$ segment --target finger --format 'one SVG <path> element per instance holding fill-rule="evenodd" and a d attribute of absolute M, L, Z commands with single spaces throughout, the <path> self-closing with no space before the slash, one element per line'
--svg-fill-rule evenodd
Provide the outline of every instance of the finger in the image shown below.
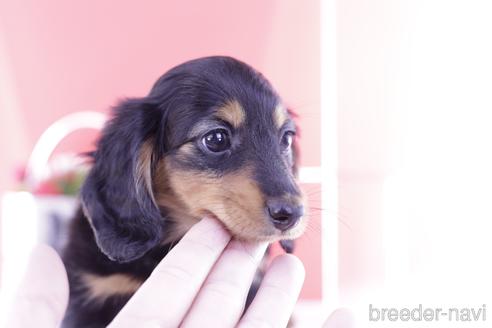
<path fill-rule="evenodd" d="M 351 328 L 355 327 L 355 320 L 352 313 L 348 309 L 342 308 L 338 309 L 337 309 L 331 314 L 323 325 L 323 328 Z"/>
<path fill-rule="evenodd" d="M 39 245 L 33 251 L 31 255 L 27 266 L 26 273 L 20 285 L 12 305 L 11 313 L 7 327 L 58 327 L 60 324 L 66 309 L 68 301 L 68 280 L 64 266 L 58 254 L 51 248 L 45 245 Z"/>
<path fill-rule="evenodd" d="M 151 275 L 130 300 L 111 323 L 110 327 L 133 327 L 142 326 L 177 327 L 187 312 L 207 275 L 230 240 L 231 236 L 216 220 L 205 218 L 191 228 L 182 239 L 157 266 Z"/>
<path fill-rule="evenodd" d="M 206 280 L 193 304 L 181 327 L 233 327 L 239 319 L 243 311 L 246 298 L 257 268 L 263 257 L 268 243 L 248 243 L 234 240 L 227 247 L 219 259 Z"/>
<path fill-rule="evenodd" d="M 255 298 L 238 325 L 239 328 L 258 327 L 286 327 L 295 305 L 303 283 L 305 274 L 304 268 L 300 260 L 294 256 L 289 254 L 285 254 L 275 258 L 267 272 Z"/>

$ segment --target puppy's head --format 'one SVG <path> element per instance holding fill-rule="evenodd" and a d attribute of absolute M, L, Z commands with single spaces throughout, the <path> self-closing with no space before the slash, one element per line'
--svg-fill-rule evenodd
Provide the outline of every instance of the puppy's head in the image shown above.
<path fill-rule="evenodd" d="M 296 128 L 289 113 L 272 87 L 260 74 L 245 64 L 228 57 L 208 57 L 187 62 L 170 70 L 158 80 L 147 97 L 125 101 L 116 109 L 114 118 L 106 125 L 94 156 L 94 165 L 82 189 L 82 201 L 85 212 L 94 230 L 99 247 L 111 258 L 120 261 L 128 261 L 139 257 L 159 243 L 179 238 L 196 220 L 205 215 L 212 215 L 218 218 L 235 237 L 240 239 L 271 241 L 298 237 L 305 227 L 303 196 L 296 182 L 296 153 L 294 147 Z"/>

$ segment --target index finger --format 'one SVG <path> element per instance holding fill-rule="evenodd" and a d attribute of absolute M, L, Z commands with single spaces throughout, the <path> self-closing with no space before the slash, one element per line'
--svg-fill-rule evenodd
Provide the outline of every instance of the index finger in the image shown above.
<path fill-rule="evenodd" d="M 231 238 L 230 234 L 214 219 L 205 218 L 191 228 L 182 239 L 156 267 L 151 275 L 123 308 L 110 325 L 110 327 L 133 327 L 140 326 L 177 327 L 180 323 L 191 305 L 203 282 Z"/>

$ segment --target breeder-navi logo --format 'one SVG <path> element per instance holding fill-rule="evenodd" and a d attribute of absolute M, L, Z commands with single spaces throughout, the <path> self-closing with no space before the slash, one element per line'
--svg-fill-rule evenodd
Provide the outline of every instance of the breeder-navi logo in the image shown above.
<path fill-rule="evenodd" d="M 414 308 L 403 308 L 399 309 L 395 308 L 384 308 L 374 307 L 373 304 L 369 304 L 369 321 L 389 321 L 393 322 L 420 321 L 444 321 L 469 322 L 486 321 L 486 304 L 476 308 L 434 308 L 424 307 L 420 304 Z"/>

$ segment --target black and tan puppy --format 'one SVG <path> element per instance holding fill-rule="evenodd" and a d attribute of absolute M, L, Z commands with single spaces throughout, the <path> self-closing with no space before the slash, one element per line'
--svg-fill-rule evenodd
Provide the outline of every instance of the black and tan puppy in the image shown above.
<path fill-rule="evenodd" d="M 114 110 L 114 116 L 106 125 L 93 156 L 93 166 L 81 190 L 81 208 L 72 225 L 70 240 L 64 254 L 70 282 L 70 297 L 69 308 L 63 324 L 67 327 L 101 327 L 107 325 L 170 249 L 192 225 L 205 215 L 214 215 L 237 239 L 263 241 L 291 240 L 299 236 L 306 226 L 302 194 L 296 182 L 296 156 L 294 148 L 295 125 L 279 97 L 265 78 L 246 64 L 229 57 L 208 57 L 187 62 L 170 70 L 156 82 L 147 97 L 125 100 Z"/>

